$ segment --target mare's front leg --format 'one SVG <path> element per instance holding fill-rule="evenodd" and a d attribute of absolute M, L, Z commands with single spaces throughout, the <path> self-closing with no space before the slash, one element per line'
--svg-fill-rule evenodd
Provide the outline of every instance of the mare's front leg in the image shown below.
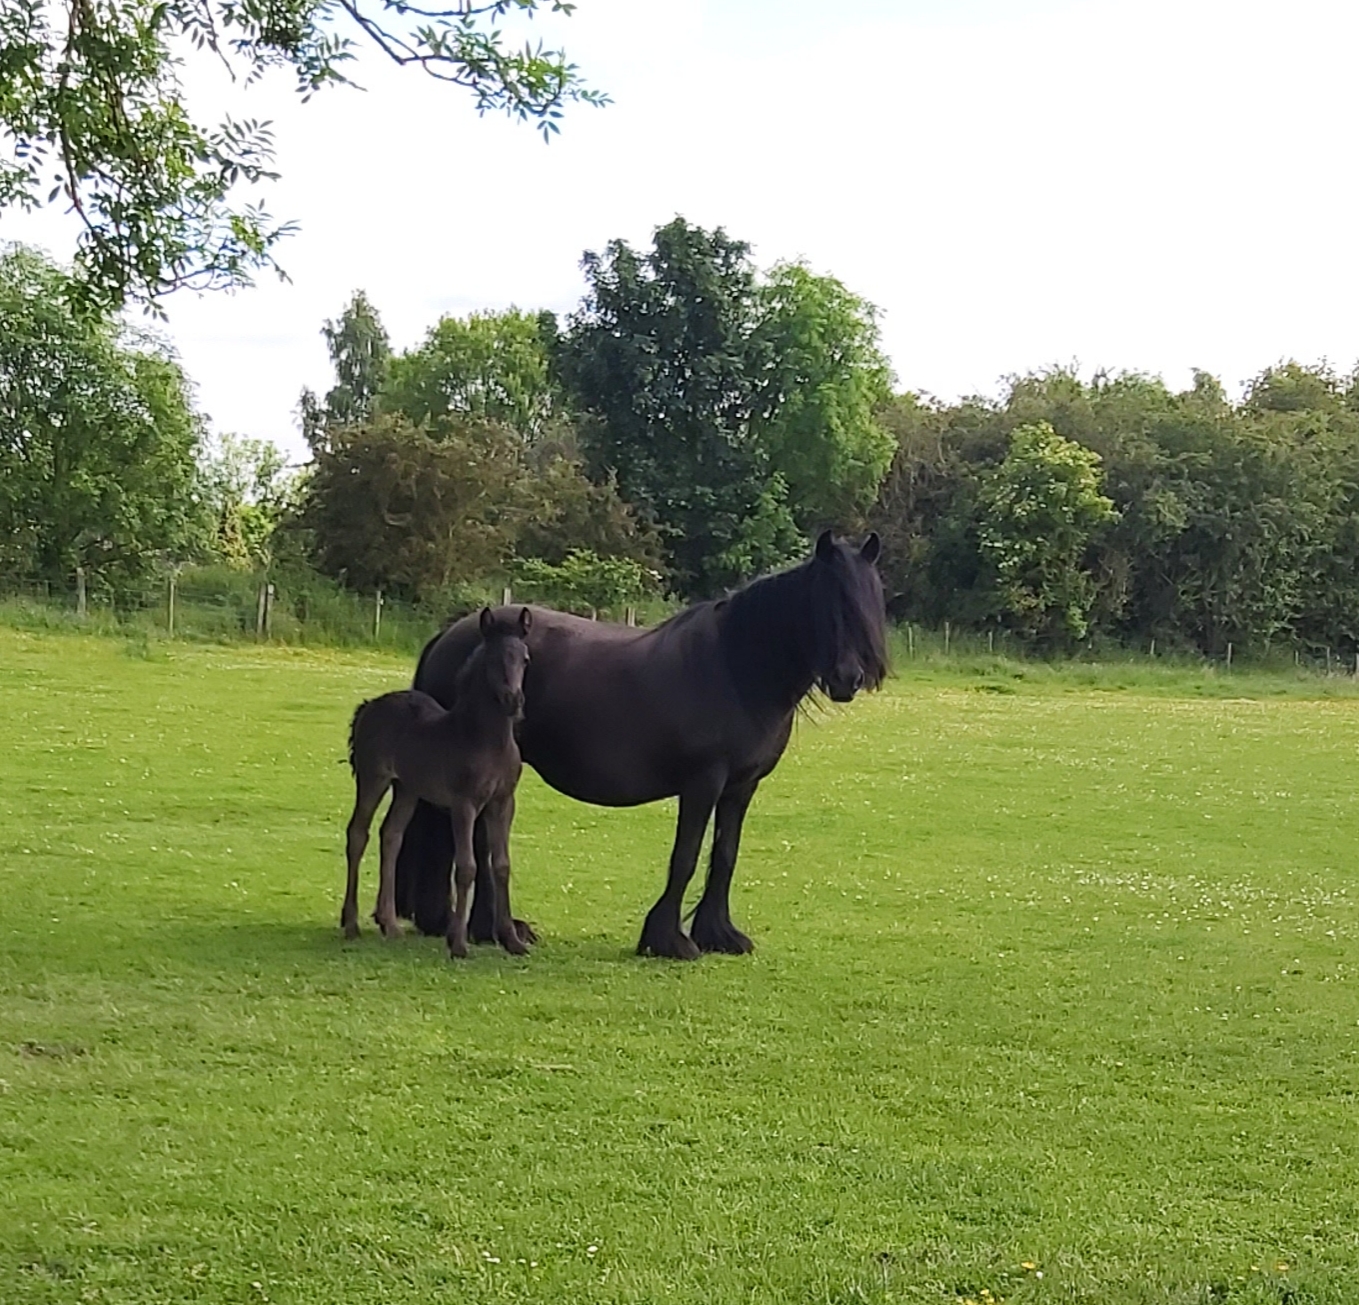
<path fill-rule="evenodd" d="M 465 958 L 468 953 L 467 927 L 470 895 L 476 878 L 477 866 L 474 848 L 474 830 L 477 820 L 477 813 L 473 804 L 462 802 L 450 810 L 454 844 L 454 900 L 445 941 L 451 958 Z"/>
<path fill-rule="evenodd" d="M 492 801 L 483 812 L 495 896 L 493 905 L 494 937 L 507 952 L 517 955 L 525 954 L 528 949 L 527 940 L 522 937 L 510 913 L 509 902 L 510 865 L 509 840 L 515 807 L 515 799 L 512 791 L 507 797 Z"/>
<path fill-rule="evenodd" d="M 346 938 L 353 939 L 359 936 L 357 895 L 360 864 L 367 846 L 372 819 L 388 787 L 388 783 L 356 778 L 356 796 L 354 810 L 348 823 L 346 835 L 347 875 L 345 899 L 342 906 L 341 923 Z"/>
<path fill-rule="evenodd" d="M 663 894 L 648 913 L 637 948 L 638 953 L 686 960 L 698 958 L 699 948 L 682 931 L 680 917 L 684 892 L 694 872 L 706 828 L 726 778 L 718 771 L 696 777 L 680 794 L 676 836 L 670 860 L 667 883 Z"/>
<path fill-rule="evenodd" d="M 758 783 L 753 783 L 745 786 L 730 788 L 723 792 L 716 806 L 715 829 L 709 869 L 703 894 L 694 914 L 691 930 L 692 941 L 703 951 L 739 954 L 752 952 L 755 944 L 734 925 L 730 917 L 729 892 L 738 852 L 743 821 Z"/>
<path fill-rule="evenodd" d="M 397 782 L 392 785 L 392 801 L 380 830 L 380 884 L 374 916 L 385 939 L 399 937 L 402 933 L 395 907 L 395 889 L 396 863 L 406 828 L 416 808 L 417 798 Z"/>

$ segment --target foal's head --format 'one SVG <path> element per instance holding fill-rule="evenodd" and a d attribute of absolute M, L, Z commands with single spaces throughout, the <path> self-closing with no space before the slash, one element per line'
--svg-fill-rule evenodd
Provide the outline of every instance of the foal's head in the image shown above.
<path fill-rule="evenodd" d="M 526 640 L 531 624 L 531 613 L 526 607 L 513 614 L 498 614 L 488 607 L 480 613 L 479 624 L 482 641 L 479 659 L 486 689 L 506 715 L 517 720 L 521 716 L 524 704 L 523 679 L 530 658 Z"/>
<path fill-rule="evenodd" d="M 814 556 L 808 566 L 812 591 L 811 614 L 814 625 L 814 663 L 816 684 L 835 702 L 849 702 L 861 688 L 877 689 L 887 672 L 884 592 L 877 566 L 880 549 L 880 537 L 873 532 L 859 548 L 835 539 L 827 530 L 817 540 Z"/>

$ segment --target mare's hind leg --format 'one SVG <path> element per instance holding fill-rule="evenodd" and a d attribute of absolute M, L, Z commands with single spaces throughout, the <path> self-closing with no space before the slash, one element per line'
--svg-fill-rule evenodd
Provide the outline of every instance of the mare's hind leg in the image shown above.
<path fill-rule="evenodd" d="M 376 810 L 389 786 L 388 782 L 356 777 L 356 801 L 346 832 L 347 875 L 346 890 L 340 922 L 346 938 L 353 939 L 359 936 L 357 894 L 360 864 L 368 842 L 371 823 Z"/>
<path fill-rule="evenodd" d="M 397 781 L 392 787 L 392 801 L 380 830 L 381 869 L 379 890 L 374 916 L 385 938 L 399 937 L 402 932 L 395 908 L 395 865 L 404 834 L 418 800 Z"/>
<path fill-rule="evenodd" d="M 488 805 L 483 814 L 483 820 L 486 828 L 494 891 L 494 937 L 507 952 L 517 955 L 525 954 L 528 949 L 527 941 L 521 935 L 509 911 L 509 891 L 510 871 L 509 840 L 515 806 L 514 796 L 512 792 L 505 798 L 494 801 Z"/>
<path fill-rule="evenodd" d="M 646 918 L 637 949 L 638 954 L 684 959 L 696 959 L 700 953 L 694 942 L 682 932 L 680 914 L 685 890 L 694 872 L 706 828 L 726 777 L 715 772 L 697 778 L 680 795 L 676 837 L 670 860 L 668 879 L 664 892 Z"/>
<path fill-rule="evenodd" d="M 452 840 L 446 811 L 421 801 L 406 830 L 397 863 L 396 904 L 398 915 L 411 918 L 424 935 L 443 937 L 447 931 L 451 899 Z"/>
<path fill-rule="evenodd" d="M 741 954 L 753 951 L 753 942 L 732 923 L 729 906 L 729 890 L 738 853 L 742 823 L 757 786 L 729 789 L 723 793 L 716 806 L 715 829 L 709 869 L 703 893 L 695 912 L 691 927 L 691 939 L 702 951 Z"/>
<path fill-rule="evenodd" d="M 450 811 L 454 845 L 454 900 L 446 936 L 446 941 L 450 957 L 462 959 L 468 955 L 467 926 L 470 897 L 476 877 L 477 866 L 474 847 L 475 808 L 468 804 L 461 804 Z"/>

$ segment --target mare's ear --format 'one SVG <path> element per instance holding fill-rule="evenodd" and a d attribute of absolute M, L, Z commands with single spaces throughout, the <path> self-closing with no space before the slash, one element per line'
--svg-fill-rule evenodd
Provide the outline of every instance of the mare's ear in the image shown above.
<path fill-rule="evenodd" d="M 490 607 L 483 607 L 480 613 L 479 620 L 479 627 L 483 638 L 488 638 L 492 635 L 494 628 L 494 617 Z"/>
<path fill-rule="evenodd" d="M 521 638 L 526 637 L 532 625 L 532 616 L 529 608 L 523 607 L 520 612 L 518 620 L 518 624 L 519 634 Z"/>
<path fill-rule="evenodd" d="M 828 561 L 834 554 L 834 542 L 832 530 L 827 529 L 822 532 L 816 541 L 815 550 L 815 555 L 819 560 Z"/>
<path fill-rule="evenodd" d="M 869 563 L 876 563 L 881 553 L 881 540 L 878 532 L 871 532 L 860 548 L 860 556 Z"/>

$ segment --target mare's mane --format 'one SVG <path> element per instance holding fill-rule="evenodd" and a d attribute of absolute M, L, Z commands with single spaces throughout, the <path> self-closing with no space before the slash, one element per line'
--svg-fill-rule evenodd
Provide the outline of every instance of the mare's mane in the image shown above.
<path fill-rule="evenodd" d="M 479 638 L 473 650 L 458 668 L 454 678 L 454 701 L 457 706 L 463 706 L 469 702 L 469 690 L 485 692 L 485 681 L 475 685 L 473 677 L 480 677 L 486 657 L 486 642 L 484 638 Z"/>
<path fill-rule="evenodd" d="M 888 672 L 883 596 L 876 569 L 847 544 L 833 543 L 827 556 L 816 556 L 784 570 L 754 579 L 724 598 L 699 603 L 670 619 L 661 629 L 677 629 L 709 612 L 720 621 L 721 643 L 741 696 L 747 699 L 776 698 L 793 707 L 823 682 L 843 655 L 850 654 L 862 669 L 865 688 L 877 689 Z"/>

